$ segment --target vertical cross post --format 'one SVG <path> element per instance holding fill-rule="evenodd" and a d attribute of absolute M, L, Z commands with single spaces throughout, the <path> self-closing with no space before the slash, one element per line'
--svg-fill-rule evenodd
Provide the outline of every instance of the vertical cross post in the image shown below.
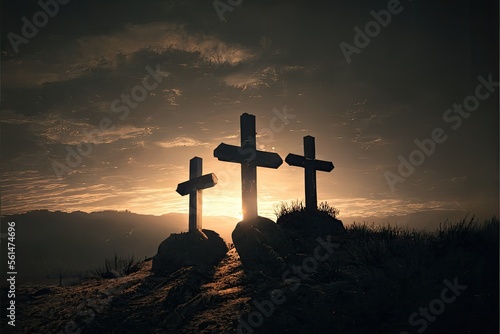
<path fill-rule="evenodd" d="M 189 180 L 179 184 L 176 191 L 183 196 L 189 194 L 189 232 L 193 232 L 197 230 L 202 231 L 202 189 L 204 189 L 215 186 L 217 183 L 217 178 L 214 173 L 203 175 L 202 177 L 202 159 L 198 157 L 195 157 L 190 160 Z"/>
<path fill-rule="evenodd" d="M 315 138 L 311 136 L 305 136 L 303 139 L 304 146 L 305 168 L 305 196 L 306 208 L 317 208 L 317 191 L 316 178 L 315 157 Z"/>
<path fill-rule="evenodd" d="M 200 230 L 202 229 L 202 189 L 193 189 L 189 195 L 189 231 Z M 190 180 L 194 179 L 202 175 L 202 159 L 198 157 L 195 157 L 190 160 L 190 165 L 189 176 Z"/>
<path fill-rule="evenodd" d="M 214 150 L 214 156 L 223 161 L 237 163 L 241 163 L 242 193 L 242 202 L 243 220 L 248 220 L 258 216 L 257 199 L 257 167 L 278 168 L 283 162 L 280 156 L 276 153 L 260 151 L 256 150 L 256 135 L 255 116 L 245 113 L 240 116 L 241 142 L 241 146 L 235 146 L 222 143 Z"/>
<path fill-rule="evenodd" d="M 257 198 L 257 189 L 256 185 L 257 175 L 257 170 L 256 165 L 252 163 L 251 158 L 256 154 L 256 139 L 255 116 L 245 113 L 240 116 L 241 142 L 241 151 L 245 156 L 245 153 L 250 155 L 246 160 L 242 162 L 241 169 L 242 191 L 242 202 L 246 204 L 242 205 L 243 217 L 255 217 L 258 215 Z"/>

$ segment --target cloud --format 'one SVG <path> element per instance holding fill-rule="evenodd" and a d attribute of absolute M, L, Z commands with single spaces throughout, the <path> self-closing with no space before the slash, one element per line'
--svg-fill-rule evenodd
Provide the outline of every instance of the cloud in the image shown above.
<path fill-rule="evenodd" d="M 221 141 L 225 140 L 236 139 L 240 137 L 239 134 L 230 134 L 232 135 L 227 135 L 220 137 L 214 138 L 215 141 Z"/>
<path fill-rule="evenodd" d="M 34 122 L 34 121 L 23 115 L 18 113 L 17 114 L 15 110 L 9 110 L 3 109 L 0 116 L 0 120 L 2 123 L 11 124 L 26 124 Z"/>
<path fill-rule="evenodd" d="M 200 55 L 203 60 L 212 64 L 225 64 L 235 65 L 252 59 L 256 56 L 247 48 L 240 45 L 227 43 L 212 35 L 188 32 L 182 25 L 162 22 L 155 22 L 146 24 L 126 24 L 123 29 L 112 34 L 80 37 L 70 45 L 65 44 L 63 49 L 60 45 L 53 45 L 45 50 L 40 50 L 36 56 L 24 54 L 21 59 L 12 59 L 3 63 L 3 84 L 9 86 L 38 86 L 45 83 L 65 82 L 87 75 L 95 69 L 116 69 L 125 62 L 134 60 L 133 56 L 142 51 L 148 51 L 155 54 L 161 54 L 170 50 L 176 50 Z M 196 66 L 191 63 L 187 66 Z"/>
<path fill-rule="evenodd" d="M 228 75 L 224 78 L 224 82 L 229 86 L 246 89 L 249 86 L 256 86 L 262 83 L 259 79 L 252 74 L 240 73 L 235 73 Z"/>
<path fill-rule="evenodd" d="M 208 143 L 201 142 L 195 139 L 187 137 L 178 137 L 174 139 L 169 141 L 157 142 L 155 144 L 163 148 L 184 147 L 188 147 L 201 146 L 208 145 Z"/>
<path fill-rule="evenodd" d="M 245 69 L 230 73 L 223 78 L 224 82 L 229 86 L 246 89 L 249 88 L 258 88 L 262 86 L 268 87 L 278 82 L 291 73 L 303 73 L 306 68 L 298 66 L 291 66 L 273 65 L 258 68 L 254 70 Z"/>
<path fill-rule="evenodd" d="M 160 22 L 138 25 L 126 25 L 123 30 L 111 35 L 105 35 L 86 37 L 78 39 L 78 49 L 85 51 L 84 54 L 87 59 L 102 59 L 101 62 L 112 61 L 118 55 L 130 55 L 141 50 L 147 49 L 160 53 L 170 49 L 191 52 L 199 52 L 204 58 L 217 62 L 227 62 L 230 64 L 235 64 L 252 58 L 252 54 L 246 49 L 237 45 L 230 45 L 213 36 L 199 33 L 188 33 L 182 25 Z"/>
<path fill-rule="evenodd" d="M 328 199 L 327 203 L 335 203 L 334 206 L 341 211 L 343 216 L 355 216 L 366 217 L 366 218 L 375 216 L 380 217 L 385 217 L 395 215 L 404 215 L 421 211 L 440 210 L 454 210 L 458 209 L 457 202 L 448 200 L 432 201 L 407 200 L 395 199 L 372 198 L 368 198 L 356 197 L 358 198 Z"/>
<path fill-rule="evenodd" d="M 76 145 L 80 143 L 105 144 L 109 144 L 117 141 L 121 139 L 127 139 L 150 135 L 153 131 L 153 127 L 138 127 L 131 125 L 120 125 L 114 123 L 110 125 L 111 129 L 103 131 L 96 125 L 80 120 L 63 119 L 58 113 L 52 113 L 42 118 L 39 116 L 31 118 L 36 120 L 31 122 L 33 125 L 30 130 L 37 136 L 42 138 L 48 144 L 55 144 Z"/>

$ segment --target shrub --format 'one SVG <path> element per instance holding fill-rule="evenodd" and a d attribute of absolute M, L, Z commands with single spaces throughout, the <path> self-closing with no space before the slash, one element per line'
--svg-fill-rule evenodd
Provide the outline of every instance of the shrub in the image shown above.
<path fill-rule="evenodd" d="M 302 201 L 295 200 L 297 201 L 291 201 L 291 205 L 285 202 L 281 202 L 274 206 L 274 212 L 277 218 L 278 219 L 283 216 L 294 213 L 302 212 L 306 211 L 306 208 Z M 339 214 L 339 210 L 331 206 L 326 202 L 321 202 L 318 206 L 318 211 L 328 213 L 331 217 L 336 218 Z"/>
<path fill-rule="evenodd" d="M 140 263 L 136 261 L 133 255 L 129 257 L 125 258 L 119 257 L 116 253 L 113 259 L 106 258 L 104 262 L 104 266 L 96 269 L 92 272 L 94 277 L 101 278 L 114 278 L 124 276 L 137 271 L 139 269 L 138 264 Z"/>

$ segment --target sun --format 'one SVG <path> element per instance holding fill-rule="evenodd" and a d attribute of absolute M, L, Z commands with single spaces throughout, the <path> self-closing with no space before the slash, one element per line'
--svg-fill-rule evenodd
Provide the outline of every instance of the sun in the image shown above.
<path fill-rule="evenodd" d="M 241 221 L 243 220 L 243 212 L 241 211 L 236 214 L 236 218 L 240 219 L 238 220 Z"/>

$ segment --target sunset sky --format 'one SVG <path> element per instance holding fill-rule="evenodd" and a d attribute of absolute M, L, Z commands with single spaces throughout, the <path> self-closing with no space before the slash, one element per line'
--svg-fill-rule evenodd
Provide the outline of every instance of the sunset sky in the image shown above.
<path fill-rule="evenodd" d="M 303 1 L 232 1 L 231 10 L 219 14 L 211 1 L 159 1 L 73 0 L 49 9 L 52 15 L 37 15 L 42 9 L 36 1 L 2 1 L 1 18 L 1 214 L 19 213 L 37 209 L 72 211 L 129 210 L 137 213 L 157 215 L 188 211 L 188 198 L 175 193 L 176 184 L 188 180 L 189 159 L 195 156 L 203 158 L 204 173 L 216 173 L 220 184 L 203 192 L 204 215 L 237 217 L 241 214 L 240 165 L 217 161 L 212 152 L 221 143 L 240 145 L 239 116 L 245 112 L 256 115 L 258 149 L 277 153 L 284 159 L 288 153 L 303 154 L 302 137 L 309 134 L 316 138 L 316 157 L 336 165 L 331 173 L 318 172 L 318 201 L 326 201 L 340 210 L 340 218 L 402 215 L 423 211 L 469 213 L 488 218 L 499 212 L 498 0 L 461 0 L 440 4 L 430 0 L 376 1 L 345 0 L 315 3 Z M 281 202 L 304 199 L 303 169 L 283 164 L 278 170 L 258 168 L 259 213 L 274 219 L 273 206 Z M 384 26 L 369 24 L 370 43 L 354 36 L 382 10 L 391 15 Z M 425 159 L 407 178 L 398 174 L 399 156 L 407 159 Z M 434 137 L 432 153 L 411 153 L 418 148 L 416 142 Z M 472 112 L 454 110 L 454 104 L 471 104 Z M 388 185 L 387 175 L 397 175 L 406 181 Z M 36 33 L 23 26 L 35 19 L 40 23 Z M 346 57 L 345 44 L 356 50 Z"/>

